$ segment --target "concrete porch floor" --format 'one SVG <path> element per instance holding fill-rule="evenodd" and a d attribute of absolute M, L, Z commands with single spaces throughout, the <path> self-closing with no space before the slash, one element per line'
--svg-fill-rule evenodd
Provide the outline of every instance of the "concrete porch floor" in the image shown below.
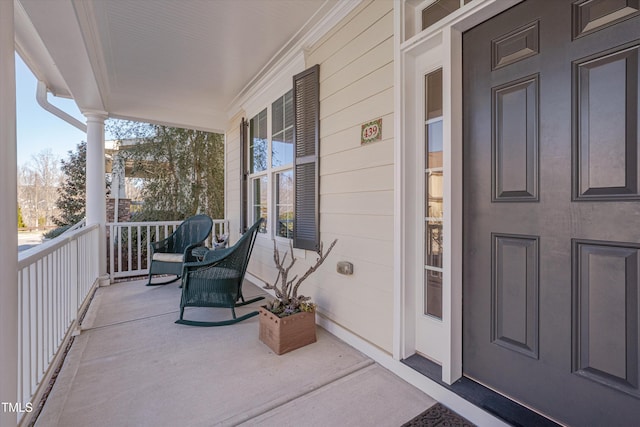
<path fill-rule="evenodd" d="M 179 314 L 180 291 L 178 282 L 163 286 L 146 287 L 144 281 L 118 283 L 98 290 L 83 322 L 83 332 L 76 337 L 36 426 L 239 426 L 400 426 L 434 404 L 435 400 L 318 326 L 318 342 L 281 356 L 276 355 L 258 339 L 258 317 L 252 318 L 231 326 L 205 328 L 174 324 Z M 184 317 L 195 320 L 223 319 L 230 317 L 230 309 L 188 308 Z M 265 292 L 261 289 L 245 281 L 244 294 L 248 298 Z M 238 316 L 256 309 L 260 302 L 237 309 Z"/>

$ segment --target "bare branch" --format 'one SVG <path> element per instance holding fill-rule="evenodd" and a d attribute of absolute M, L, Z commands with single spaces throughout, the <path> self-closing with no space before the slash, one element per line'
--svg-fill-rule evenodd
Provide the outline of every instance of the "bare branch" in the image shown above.
<path fill-rule="evenodd" d="M 328 256 L 337 242 L 336 238 L 331 244 L 325 253 L 322 242 L 319 243 L 318 250 L 318 257 L 314 265 L 310 267 L 300 279 L 297 274 L 291 279 L 289 279 L 289 273 L 296 263 L 297 259 L 294 255 L 293 241 L 289 241 L 289 250 L 285 252 L 282 257 L 279 251 L 275 239 L 274 241 L 274 260 L 278 274 L 274 283 L 272 284 L 267 283 L 264 287 L 264 289 L 274 290 L 276 296 L 280 301 L 280 303 L 286 306 L 290 304 L 296 306 L 310 300 L 310 297 L 300 296 L 297 295 L 298 288 L 305 279 L 319 268 Z M 287 256 L 290 255 L 291 259 L 287 266 Z"/>
<path fill-rule="evenodd" d="M 331 244 L 328 250 L 324 254 L 322 249 L 323 247 L 322 242 L 320 242 L 319 249 L 319 257 L 314 265 L 310 267 L 304 275 L 300 278 L 296 284 L 293 289 L 292 298 L 297 298 L 297 291 L 302 282 L 309 276 L 319 268 L 330 253 L 336 244 L 339 239 L 335 239 Z"/>

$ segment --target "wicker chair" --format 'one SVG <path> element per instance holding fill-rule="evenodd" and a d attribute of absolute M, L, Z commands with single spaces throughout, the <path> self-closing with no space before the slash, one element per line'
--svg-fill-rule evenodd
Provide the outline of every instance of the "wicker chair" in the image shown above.
<path fill-rule="evenodd" d="M 149 278 L 147 286 L 164 285 L 178 280 L 181 276 L 183 263 L 197 260 L 192 253 L 193 248 L 203 246 L 206 239 L 211 232 L 213 225 L 212 219 L 206 215 L 197 215 L 187 219 L 182 223 L 178 227 L 172 234 L 163 240 L 156 242 L 150 243 L 151 259 L 151 264 L 149 270 Z M 156 274 L 170 274 L 178 276 L 168 281 L 151 283 L 152 276 Z"/>
<path fill-rule="evenodd" d="M 233 324 L 257 315 L 258 311 L 251 312 L 240 317 L 236 317 L 235 308 L 264 299 L 263 295 L 246 301 L 242 294 L 242 285 L 249 260 L 257 233 L 263 219 L 260 219 L 230 248 L 209 251 L 202 262 L 184 264 L 182 275 L 182 294 L 180 306 L 180 317 L 176 323 L 194 326 L 220 326 Z M 184 314 L 185 307 L 215 307 L 230 308 L 232 312 L 232 319 L 220 321 L 208 322 L 184 320 Z"/>

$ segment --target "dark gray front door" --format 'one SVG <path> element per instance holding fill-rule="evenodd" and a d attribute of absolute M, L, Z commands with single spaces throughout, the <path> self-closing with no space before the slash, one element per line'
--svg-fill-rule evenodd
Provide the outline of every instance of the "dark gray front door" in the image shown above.
<path fill-rule="evenodd" d="M 463 34 L 464 133 L 464 327 L 463 370 L 466 375 L 554 419 L 575 426 L 636 425 L 640 422 L 640 149 L 638 128 L 640 89 L 640 20 L 637 1 L 607 0 L 572 1 L 560 0 L 528 0 Z"/>

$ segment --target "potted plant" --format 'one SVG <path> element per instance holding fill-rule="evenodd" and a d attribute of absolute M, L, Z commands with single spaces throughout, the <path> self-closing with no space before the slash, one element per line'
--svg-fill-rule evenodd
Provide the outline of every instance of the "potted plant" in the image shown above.
<path fill-rule="evenodd" d="M 268 290 L 273 290 L 276 298 L 260 308 L 260 330 L 259 334 L 260 340 L 268 346 L 278 355 L 291 351 L 316 341 L 315 304 L 311 302 L 311 298 L 298 293 L 300 286 L 304 280 L 317 270 L 327 257 L 337 242 L 337 238 L 331 244 L 326 252 L 324 252 L 322 241 L 319 246 L 316 262 L 300 278 L 296 275 L 290 279 L 289 274 L 297 259 L 293 256 L 293 245 L 290 241 L 290 249 L 281 257 L 275 241 L 274 242 L 274 261 L 279 274 L 273 284 L 268 283 L 263 287 Z M 287 264 L 288 255 L 290 259 Z"/>

